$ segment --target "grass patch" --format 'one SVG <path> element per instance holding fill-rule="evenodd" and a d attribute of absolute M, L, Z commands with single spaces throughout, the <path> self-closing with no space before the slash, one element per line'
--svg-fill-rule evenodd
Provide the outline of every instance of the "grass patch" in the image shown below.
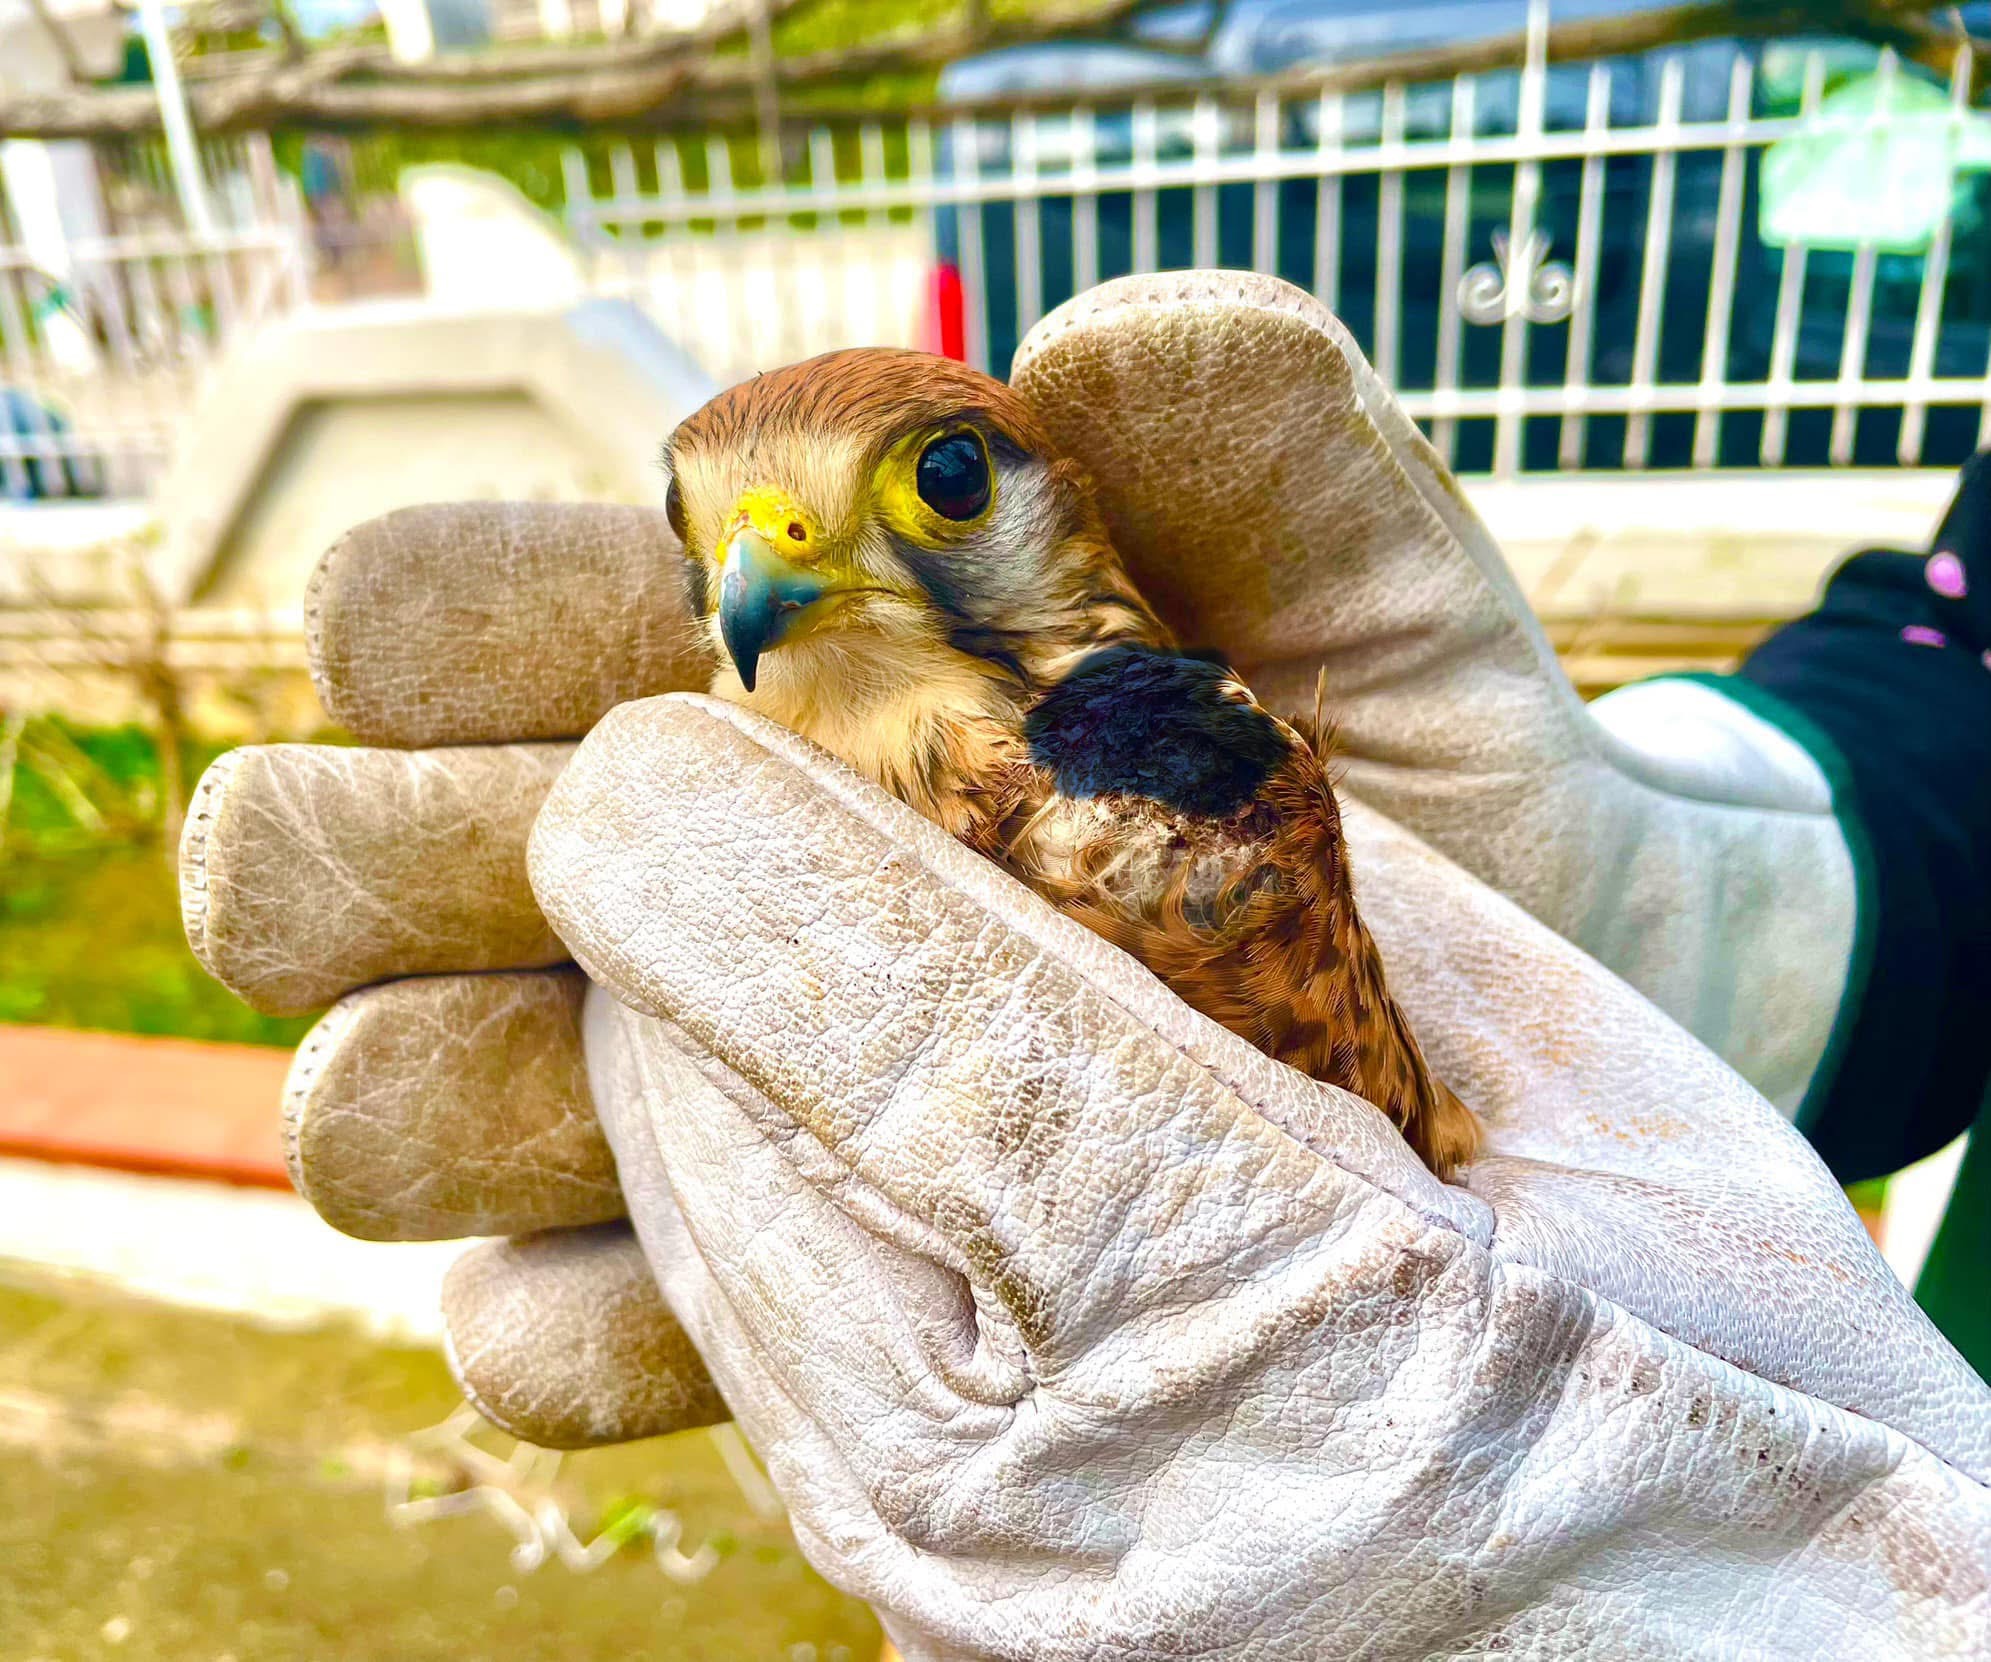
<path fill-rule="evenodd" d="M 140 728 L 83 729 L 49 718 L 35 721 L 23 734 L 0 857 L 0 1022 L 287 1046 L 297 1043 L 313 1018 L 269 1018 L 253 1011 L 205 973 L 188 948 L 180 923 L 176 863 L 163 841 L 163 793 L 157 749 Z M 195 743 L 182 756 L 183 777 L 193 781 L 223 747 Z"/>

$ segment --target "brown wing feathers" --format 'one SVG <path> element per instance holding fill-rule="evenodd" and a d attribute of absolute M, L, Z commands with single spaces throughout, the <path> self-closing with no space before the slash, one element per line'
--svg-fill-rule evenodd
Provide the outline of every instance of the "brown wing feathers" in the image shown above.
<path fill-rule="evenodd" d="M 1283 1062 L 1359 1095 L 1388 1113 L 1426 1164 L 1443 1177 L 1471 1159 L 1480 1140 L 1477 1120 L 1433 1074 L 1385 980 L 1380 952 L 1358 914 L 1321 728 L 1306 736 L 1273 719 L 1219 672 L 1200 665 L 1180 673 L 1173 689 L 1116 673 L 1095 704 L 1126 726 L 1129 694 L 1202 702 L 1221 677 L 1221 706 L 1198 720 L 1153 718 L 1138 760 L 1142 789 L 1119 793 L 1119 811 L 1061 874 L 1019 872 L 1063 910 L 1138 958 L 1186 1002 Z M 1169 793 L 1195 802 L 1159 805 L 1174 817 L 1175 857 L 1164 864 L 1160 887 L 1142 895 L 1113 880 L 1122 847 L 1155 807 L 1157 734 L 1181 754 L 1186 729 L 1191 741 L 1234 742 L 1247 759 L 1263 755 L 1267 731 L 1279 737 L 1276 766 L 1247 772 L 1255 787 L 1239 800 L 1235 767 L 1170 780 Z M 1078 724 L 1067 717 L 1061 736 L 1087 757 L 1086 796 L 1114 791 L 1115 731 L 1108 718 Z M 1059 756 L 1036 722 L 1033 749 L 1041 764 Z"/>
<path fill-rule="evenodd" d="M 1342 845 L 1338 808 L 1321 758 L 1304 739 L 1262 794 L 1278 829 L 1227 886 L 1246 899 L 1214 930 L 1190 922 L 1181 884 L 1153 911 L 1139 912 L 1094 896 L 1066 901 L 1064 909 L 1144 963 L 1187 1003 L 1283 1062 L 1365 1098 L 1389 1115 L 1421 1158 L 1443 1178 L 1471 1159 L 1480 1140 L 1476 1119 L 1430 1070 L 1405 1018 L 1386 985 L 1380 953 L 1356 910 Z"/>

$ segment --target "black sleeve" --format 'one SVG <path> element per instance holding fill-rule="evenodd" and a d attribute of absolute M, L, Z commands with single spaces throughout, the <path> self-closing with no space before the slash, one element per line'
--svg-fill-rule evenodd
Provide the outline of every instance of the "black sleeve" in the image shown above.
<path fill-rule="evenodd" d="M 1967 465 L 1955 502 L 1928 555 L 1870 551 L 1852 557 L 1833 575 L 1816 612 L 1779 630 L 1743 664 L 1740 677 L 1809 724 L 1812 749 L 1828 767 L 1860 875 L 1860 925 L 1853 972 L 1832 1045 L 1798 1121 L 1837 1175 L 1848 1182 L 1889 1173 L 1941 1147 L 1975 1119 L 1991 1082 L 1991 453 Z"/>

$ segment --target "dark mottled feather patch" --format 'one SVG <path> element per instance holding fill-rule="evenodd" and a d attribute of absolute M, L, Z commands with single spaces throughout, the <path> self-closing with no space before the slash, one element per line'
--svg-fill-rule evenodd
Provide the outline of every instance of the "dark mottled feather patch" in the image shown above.
<path fill-rule="evenodd" d="M 1145 798 L 1182 812 L 1213 817 L 1230 815 L 1250 802 L 1291 753 L 1291 739 L 1263 709 L 1225 694 L 1229 676 L 1218 666 L 1178 654 L 1137 647 L 1114 647 L 1089 655 L 1032 710 L 1025 725 L 1033 761 L 1051 774 L 1060 793 L 1074 798 L 1120 793 Z"/>

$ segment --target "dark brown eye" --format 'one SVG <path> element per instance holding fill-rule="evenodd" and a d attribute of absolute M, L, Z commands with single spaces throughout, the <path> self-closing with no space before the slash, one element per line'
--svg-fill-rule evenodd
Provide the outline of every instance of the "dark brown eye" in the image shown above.
<path fill-rule="evenodd" d="M 917 466 L 917 491 L 923 501 L 946 520 L 962 522 L 974 519 L 985 509 L 990 499 L 991 485 L 988 457 L 978 436 L 965 432 L 945 436 L 930 443 L 921 454 Z"/>
<path fill-rule="evenodd" d="M 685 515 L 681 492 L 677 480 L 673 476 L 668 484 L 665 508 L 668 520 L 682 545 L 688 542 Z"/>

